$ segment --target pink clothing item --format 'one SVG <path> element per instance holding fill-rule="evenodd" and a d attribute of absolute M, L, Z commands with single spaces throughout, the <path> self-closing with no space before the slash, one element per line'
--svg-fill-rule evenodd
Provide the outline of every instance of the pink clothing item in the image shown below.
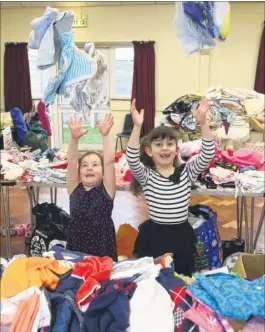
<path fill-rule="evenodd" d="M 264 163 L 256 170 L 260 171 L 264 171 L 265 169 L 265 163 Z"/>
<path fill-rule="evenodd" d="M 252 317 L 240 332 L 264 332 L 265 330 L 265 319 L 261 317 Z"/>
<path fill-rule="evenodd" d="M 34 294 L 27 300 L 23 300 L 19 302 L 17 312 L 15 316 L 9 331 L 12 332 L 27 332 L 36 331 L 38 328 L 38 317 L 37 317 L 39 309 L 40 303 L 40 295 L 36 294 Z"/>
<path fill-rule="evenodd" d="M 262 165 L 263 161 L 260 156 L 260 155 L 257 151 L 251 150 L 247 148 L 241 148 L 241 149 L 237 151 L 233 151 L 229 149 L 228 149 L 222 153 L 224 161 L 231 163 L 240 167 L 245 167 L 251 165 L 255 166 L 256 169 L 260 167 Z"/>
<path fill-rule="evenodd" d="M 201 302 L 188 290 L 187 289 L 187 293 L 192 296 L 193 300 L 193 303 L 192 308 L 183 313 L 185 318 L 190 320 L 203 329 L 208 332 L 233 332 L 234 330 L 233 329 L 225 318 L 220 315 L 214 313 L 214 312 L 210 307 L 205 304 Z"/>
<path fill-rule="evenodd" d="M 222 152 L 219 148 L 215 147 L 215 153 L 214 157 L 210 162 L 205 168 L 203 172 L 202 173 L 203 175 L 208 173 L 210 168 L 215 167 L 215 161 L 222 161 L 223 159 Z M 199 150 L 199 152 L 195 152 L 191 154 L 189 160 L 188 158 L 187 163 L 191 162 L 193 160 L 197 157 L 200 152 Z"/>
<path fill-rule="evenodd" d="M 41 101 L 38 104 L 37 108 L 39 119 L 41 123 L 41 127 L 45 130 L 47 131 L 48 136 L 52 136 L 52 133 L 50 124 L 48 116 L 46 112 L 46 110 L 45 103 Z"/>

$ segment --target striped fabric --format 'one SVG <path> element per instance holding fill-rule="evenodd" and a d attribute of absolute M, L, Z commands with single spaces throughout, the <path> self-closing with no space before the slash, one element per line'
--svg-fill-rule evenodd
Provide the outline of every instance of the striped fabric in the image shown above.
<path fill-rule="evenodd" d="M 179 184 L 174 183 L 167 178 L 162 176 L 156 171 L 146 167 L 140 162 L 139 155 L 139 148 L 131 148 L 128 145 L 126 155 L 129 166 L 135 178 L 141 185 L 149 210 L 151 220 L 157 223 L 168 224 L 179 224 L 185 222 L 188 218 L 188 209 L 190 198 L 191 183 L 195 181 L 200 173 L 205 169 L 214 156 L 215 149 L 213 140 L 208 140 L 202 139 L 202 151 L 198 156 L 186 165 L 181 174 Z"/>
<path fill-rule="evenodd" d="M 60 39 L 60 43 L 61 51 L 59 61 L 58 71 L 58 75 L 54 77 L 50 80 L 46 89 L 44 93 L 44 102 L 49 104 L 53 104 L 57 94 L 65 94 L 65 88 L 70 87 L 78 82 L 85 81 L 92 78 L 96 74 L 97 70 L 97 64 L 96 60 L 92 58 L 89 54 L 75 46 L 74 41 L 74 31 L 59 34 Z"/>
<path fill-rule="evenodd" d="M 60 86 L 60 91 L 64 92 L 64 87 L 73 85 L 74 84 L 90 79 L 96 74 L 97 70 L 97 63 L 95 59 L 94 59 L 87 53 L 83 50 L 80 49 L 76 46 L 74 46 L 73 55 L 73 60 L 71 65 L 67 72 L 66 76 L 61 87 Z"/>

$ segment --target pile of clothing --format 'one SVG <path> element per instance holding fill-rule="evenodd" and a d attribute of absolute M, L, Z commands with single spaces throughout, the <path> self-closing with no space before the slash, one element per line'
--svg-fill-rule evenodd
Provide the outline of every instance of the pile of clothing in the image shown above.
<path fill-rule="evenodd" d="M 19 180 L 22 182 L 34 182 L 57 183 L 65 184 L 66 183 L 67 155 L 65 151 L 57 148 L 49 149 L 43 152 L 39 149 L 31 152 L 29 151 L 22 151 L 17 147 L 14 146 L 10 151 L 0 151 L 1 167 L 1 177 L 7 180 Z M 129 168 L 126 158 L 126 151 L 123 150 L 115 154 L 115 161 L 116 183 L 118 187 L 125 188 L 129 188 L 132 178 L 132 174 Z"/>
<path fill-rule="evenodd" d="M 186 56 L 199 53 L 204 49 L 210 49 L 215 47 L 215 43 L 214 38 L 223 41 L 226 39 L 230 26 L 230 7 L 229 2 L 225 1 L 223 2 L 201 1 L 184 1 L 182 2 L 176 2 L 176 12 L 174 21 L 176 36 L 182 47 Z"/>
<path fill-rule="evenodd" d="M 199 177 L 195 184 L 197 186 L 203 189 L 211 189 L 224 190 L 225 187 L 228 190 L 235 190 L 237 196 L 239 192 L 242 193 L 250 192 L 260 193 L 264 192 L 265 184 L 264 161 L 264 152 L 257 151 L 246 148 L 241 148 L 237 151 L 227 149 L 223 151 L 216 145 L 214 158 L 209 165 Z M 188 162 L 194 159 L 201 152 L 201 139 L 193 142 L 187 142 L 180 144 L 180 153 L 182 158 Z"/>
<path fill-rule="evenodd" d="M 53 104 L 57 94 L 62 95 L 70 100 L 70 105 L 78 112 L 82 111 L 87 119 L 91 109 L 94 106 L 98 107 L 107 103 L 107 74 L 107 66 L 104 60 L 103 54 L 95 49 L 94 43 L 86 43 L 83 51 L 74 44 L 74 38 L 75 32 L 72 28 L 74 17 L 74 12 L 70 11 L 66 11 L 61 13 L 55 8 L 47 7 L 42 17 L 36 18 L 31 22 L 32 30 L 29 37 L 28 48 L 38 50 L 37 65 L 37 69 L 44 70 L 58 64 L 58 73 L 54 78 L 50 79 L 47 87 L 44 93 L 44 103 Z"/>
<path fill-rule="evenodd" d="M 241 145 L 249 140 L 251 128 L 260 131 L 264 131 L 264 124 L 261 123 L 265 113 L 264 99 L 265 95 L 256 92 L 252 90 L 242 89 L 230 89 L 219 86 L 213 86 L 205 90 L 203 94 L 191 94 L 182 96 L 165 108 L 161 122 L 161 125 L 165 125 L 172 126 L 178 130 L 185 132 L 200 131 L 200 126 L 196 121 L 192 113 L 197 107 L 202 97 L 206 97 L 210 105 L 210 109 L 207 115 L 207 119 L 210 126 L 221 143 L 221 148 L 234 148 Z"/>
<path fill-rule="evenodd" d="M 241 146 L 249 140 L 251 129 L 257 130 L 253 124 L 256 118 L 264 117 L 264 112 L 265 108 L 264 101 L 265 96 L 254 91 L 241 88 L 242 89 L 232 89 L 224 88 L 221 86 L 215 86 L 207 89 L 204 93 L 205 97 L 211 102 L 211 108 L 207 118 L 211 127 L 216 128 L 216 137 L 221 141 L 221 148 L 231 148 L 235 149 Z M 223 123 L 223 127 L 219 125 Z"/>
<path fill-rule="evenodd" d="M 10 110 L 10 114 L 12 122 L 10 126 L 12 130 L 13 141 L 21 147 L 28 146 L 35 150 L 39 148 L 43 151 L 48 149 L 47 141 L 47 137 L 52 135 L 52 133 L 46 105 L 41 101 L 37 104 L 37 107 L 33 106 L 32 110 L 22 115 L 21 110 L 17 107 L 15 107 Z"/>
<path fill-rule="evenodd" d="M 233 332 L 238 324 L 245 328 L 254 320 L 258 328 L 264 328 L 264 264 L 258 271 L 249 273 L 244 268 L 245 256 L 251 256 L 251 260 L 264 259 L 264 255 L 249 255 L 242 253 L 235 261 L 231 271 L 226 266 L 209 272 L 193 274 L 192 278 L 175 273 L 169 253 L 155 259 L 150 257 L 125 259 L 117 262 L 108 257 L 91 256 L 83 253 L 70 251 L 57 245 L 38 257 L 15 256 L 9 261 L 1 258 L 1 331 L 28 332 L 54 331 L 95 332 L 126 331 L 135 332 L 150 331 L 154 332 L 201 331 L 220 331 Z"/>
<path fill-rule="evenodd" d="M 239 150 L 235 151 L 228 149 L 221 151 L 219 143 L 215 138 L 215 154 L 214 158 L 209 165 L 199 177 L 195 184 L 194 189 L 196 186 L 205 189 L 213 189 L 220 190 L 235 191 L 237 196 L 240 193 L 253 192 L 260 193 L 264 192 L 265 184 L 264 161 L 264 149 L 260 151 L 247 148 L 240 148 Z M 115 160 L 115 165 L 117 185 L 120 187 L 129 187 L 132 179 L 133 178 L 126 159 L 126 150 L 121 151 L 116 153 Z M 179 158 L 181 162 L 189 162 L 199 155 L 202 147 L 202 140 L 198 138 L 198 140 L 179 143 Z"/>
<path fill-rule="evenodd" d="M 3 176 L 5 180 L 19 180 L 23 182 L 48 182 L 65 183 L 66 179 L 66 170 L 67 166 L 66 153 L 56 148 L 50 149 L 42 153 L 41 150 L 36 150 L 32 152 L 28 151 L 24 152 L 15 147 L 8 151 L 1 151 L 1 176 Z"/>
<path fill-rule="evenodd" d="M 49 105 L 44 103 L 43 101 L 39 101 L 36 105 L 35 103 L 29 113 L 26 114 L 26 118 L 25 120 L 28 126 L 30 127 L 31 123 L 34 122 L 40 122 L 41 128 L 42 128 L 46 131 L 48 136 L 52 136 L 51 123 L 51 116 L 50 112 Z"/>

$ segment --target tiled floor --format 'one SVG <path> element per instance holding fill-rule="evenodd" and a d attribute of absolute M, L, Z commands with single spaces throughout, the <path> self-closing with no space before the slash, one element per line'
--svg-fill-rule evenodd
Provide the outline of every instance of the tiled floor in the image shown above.
<path fill-rule="evenodd" d="M 237 236 L 236 229 L 237 225 L 236 220 L 236 202 L 234 198 L 227 197 L 213 196 L 192 195 L 191 205 L 200 204 L 209 205 L 213 210 L 217 212 L 219 231 L 222 239 L 230 239 Z M 122 191 L 118 191 L 115 200 L 113 215 L 113 219 L 117 231 L 121 224 L 128 223 L 136 228 L 139 224 L 147 219 L 148 215 L 146 205 L 142 197 L 138 198 L 134 197 L 130 192 Z M 12 187 L 10 194 L 10 206 L 11 224 L 17 225 L 22 223 L 26 223 L 30 221 L 30 208 L 29 201 L 26 189 L 24 188 Z M 16 237 L 12 237 L 12 254 L 25 253 L 24 237 L 14 236 Z M 61 207 L 66 211 L 69 212 L 69 200 L 66 189 L 58 189 L 58 198 L 57 205 Z M 255 199 L 255 228 L 259 220 L 261 210 L 263 202 L 263 198 Z M 50 201 L 50 197 L 49 190 L 42 188 L 40 192 L 40 203 Z M 264 248 L 264 225 L 258 241 L 258 247 Z M 1 236 L 1 256 L 5 256 L 5 238 Z"/>

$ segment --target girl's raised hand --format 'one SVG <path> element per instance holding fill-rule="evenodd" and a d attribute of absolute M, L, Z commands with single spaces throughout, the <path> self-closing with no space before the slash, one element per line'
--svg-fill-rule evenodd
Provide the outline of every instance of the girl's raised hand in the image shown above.
<path fill-rule="evenodd" d="M 102 122 L 98 122 L 97 126 L 102 136 L 107 136 L 109 134 L 110 130 L 114 124 L 113 117 L 110 113 L 106 113 Z"/>
<path fill-rule="evenodd" d="M 82 117 L 77 118 L 76 113 L 73 118 L 72 116 L 68 122 L 68 125 L 70 129 L 71 133 L 71 137 L 74 139 L 78 139 L 80 138 L 88 132 L 88 129 L 86 129 L 82 128 L 83 123 L 82 121 Z"/>
<path fill-rule="evenodd" d="M 143 108 L 140 112 L 140 114 L 137 110 L 135 104 L 136 104 L 136 100 L 135 99 L 132 101 L 131 108 L 131 113 L 134 125 L 140 127 L 142 126 L 144 119 L 144 111 Z"/>
<path fill-rule="evenodd" d="M 204 125 L 207 122 L 206 115 L 210 107 L 208 102 L 206 98 L 203 98 L 200 103 L 198 108 L 194 111 L 193 110 L 193 115 L 197 121 L 200 125 Z"/>

